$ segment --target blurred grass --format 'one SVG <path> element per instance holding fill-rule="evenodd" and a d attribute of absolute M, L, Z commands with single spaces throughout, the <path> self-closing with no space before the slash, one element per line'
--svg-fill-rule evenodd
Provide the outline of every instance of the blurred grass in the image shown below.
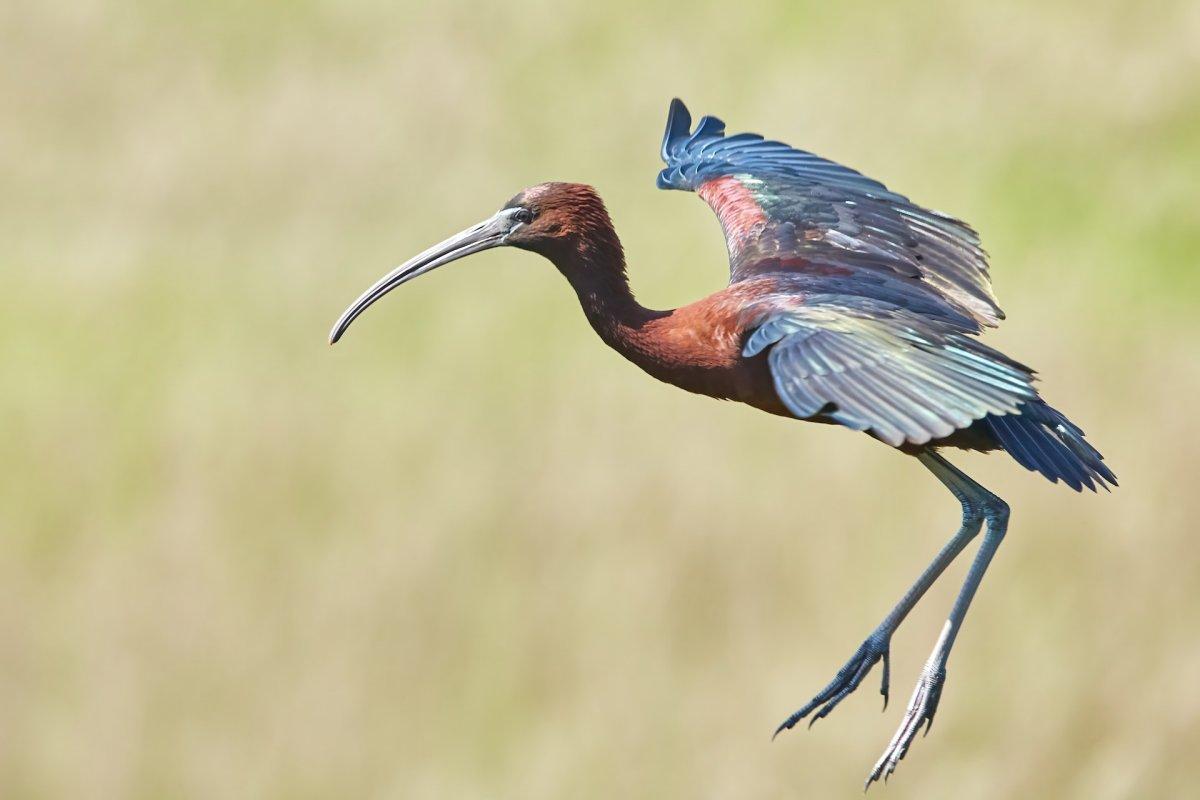
<path fill-rule="evenodd" d="M 345 304 L 389 265 L 491 211 L 521 187 L 549 178 L 594 182 L 611 205 L 642 301 L 664 308 L 719 288 L 725 272 L 720 231 L 701 202 L 651 188 L 668 98 L 853 164 L 922 201 L 969 219 L 983 232 L 1009 322 L 988 340 L 1042 369 L 1046 396 L 1085 426 L 1123 479 L 1113 496 L 1079 497 L 1033 478 L 1002 457 L 957 459 L 1014 506 L 1014 525 L 964 630 L 934 736 L 920 742 L 886 791 L 891 797 L 1184 797 L 1195 784 L 1200 733 L 1200 552 L 1195 543 L 1200 434 L 1189 402 L 1199 392 L 1200 12 L 1190 3 L 843 4 L 560 3 L 405 5 L 371 2 L 84 2 L 5 5 L 0 11 L 0 265 L 0 410 L 8 421 L 0 507 L 0 797 L 849 797 L 888 738 L 962 571 L 947 576 L 896 637 L 893 707 L 880 717 L 873 681 L 814 731 L 766 741 L 775 723 L 824 683 L 953 529 L 958 509 L 919 468 L 862 437 L 783 421 L 661 387 L 601 348 L 554 269 L 523 253 L 490 253 L 388 299 L 331 352 L 323 336 Z"/>

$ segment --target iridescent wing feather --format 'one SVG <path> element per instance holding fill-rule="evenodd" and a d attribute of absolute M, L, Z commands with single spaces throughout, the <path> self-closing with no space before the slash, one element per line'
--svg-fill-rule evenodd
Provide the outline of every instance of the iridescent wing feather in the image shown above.
<path fill-rule="evenodd" d="M 707 115 L 690 131 L 691 116 L 678 98 L 671 103 L 661 154 L 666 165 L 657 178 L 659 188 L 695 191 L 714 207 L 723 225 L 729 246 L 732 283 L 761 274 L 784 272 L 870 276 L 886 272 L 919 283 L 921 290 L 939 295 L 979 325 L 995 326 L 1003 316 L 992 293 L 986 257 L 975 231 L 961 221 L 917 205 L 861 173 L 808 152 L 748 132 L 725 136 L 723 121 Z"/>
<path fill-rule="evenodd" d="M 987 416 L 1018 413 L 1021 404 L 1036 399 L 1031 370 L 960 332 L 952 323 L 920 316 L 899 308 L 844 298 L 827 298 L 823 301 L 769 314 L 746 340 L 743 353 L 750 358 L 768 349 L 768 362 L 778 396 L 798 418 L 822 415 L 855 430 L 867 430 L 889 445 L 924 444 L 942 438 Z"/>
<path fill-rule="evenodd" d="M 751 319 L 744 355 L 766 353 L 778 396 L 798 418 L 824 416 L 856 430 L 865 430 L 891 445 L 929 443 L 986 417 L 1020 413 L 1022 405 L 1036 400 L 1032 370 L 979 343 L 972 335 L 1003 318 L 990 287 L 986 259 L 976 234 L 967 224 L 921 207 L 854 170 L 754 134 L 725 135 L 722 121 L 704 116 L 692 131 L 688 110 L 676 99 L 671 107 L 661 155 L 668 166 L 658 175 L 659 188 L 696 191 L 714 208 L 724 227 L 730 256 L 731 285 L 758 279 L 765 288 L 745 309 Z"/>

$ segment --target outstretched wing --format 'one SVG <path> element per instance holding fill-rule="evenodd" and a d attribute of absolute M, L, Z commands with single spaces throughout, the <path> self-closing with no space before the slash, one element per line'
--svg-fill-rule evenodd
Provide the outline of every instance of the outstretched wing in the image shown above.
<path fill-rule="evenodd" d="M 726 136 L 722 120 L 705 115 L 691 131 L 691 115 L 677 98 L 671 104 L 661 154 L 667 165 L 656 179 L 659 188 L 695 191 L 715 209 L 725 231 L 730 257 L 731 283 L 766 274 L 788 273 L 841 278 L 844 290 L 853 295 L 855 281 L 876 287 L 882 282 L 909 285 L 909 294 L 927 295 L 930 302 L 947 304 L 972 321 L 972 327 L 996 325 L 1003 315 L 992 293 L 985 254 L 973 229 L 959 220 L 916 205 L 872 179 L 853 170 L 804 151 L 749 133 Z"/>
<path fill-rule="evenodd" d="M 895 306 L 855 297 L 826 296 L 813 302 L 795 303 L 781 297 L 762 299 L 766 312 L 744 344 L 743 354 L 750 358 L 765 350 L 777 394 L 793 414 L 800 418 L 823 416 L 856 430 L 868 431 L 893 447 L 907 443 L 921 445 L 946 436 L 986 416 L 1017 413 L 1021 404 L 1035 399 L 1032 371 L 962 332 L 961 326 Z"/>

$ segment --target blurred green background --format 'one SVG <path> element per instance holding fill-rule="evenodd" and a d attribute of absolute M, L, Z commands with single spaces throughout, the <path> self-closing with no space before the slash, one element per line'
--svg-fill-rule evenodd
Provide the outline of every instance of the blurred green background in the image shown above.
<path fill-rule="evenodd" d="M 684 304 L 722 286 L 727 272 L 719 227 L 698 199 L 652 188 L 668 99 L 848 163 L 981 229 L 1008 322 L 987 340 L 1042 370 L 1044 394 L 1086 428 L 1123 481 L 1111 496 L 1076 496 L 997 456 L 959 455 L 955 461 L 1013 504 L 1013 525 L 959 639 L 937 723 L 881 793 L 891 798 L 1171 798 L 1189 795 L 1200 776 L 1200 545 L 1200 433 L 1193 404 L 1200 393 L 1200 7 L 1193 3 L 656 3 L 110 2 L 74 0 L 0 7 L 0 409 L 5 419 L 0 509 L 0 797 L 851 798 L 891 734 L 962 576 L 963 562 L 927 597 L 893 642 L 893 705 L 881 717 L 876 674 L 827 721 L 768 741 L 775 724 L 825 683 L 958 524 L 958 506 L 917 464 L 859 435 L 786 421 L 660 386 L 601 346 L 554 268 L 523 252 L 483 254 L 387 298 L 331 350 L 324 336 L 346 304 L 391 265 L 491 212 L 523 186 L 555 178 L 596 184 L 623 235 L 638 296 L 651 307 Z"/>

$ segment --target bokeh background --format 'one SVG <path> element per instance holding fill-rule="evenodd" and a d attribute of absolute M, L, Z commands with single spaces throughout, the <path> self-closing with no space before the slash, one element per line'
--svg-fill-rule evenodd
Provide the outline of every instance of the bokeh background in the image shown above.
<path fill-rule="evenodd" d="M 701 201 L 652 188 L 668 99 L 854 165 L 925 203 L 967 218 L 983 232 L 1008 322 L 988 340 L 1041 369 L 1045 394 L 1085 427 L 1123 480 L 1113 495 L 1075 496 L 996 456 L 961 455 L 956 461 L 1013 504 L 1013 525 L 959 639 L 937 723 L 881 793 L 893 798 L 1177 798 L 1195 791 L 1200 747 L 1200 432 L 1194 407 L 1200 394 L 1200 6 L 1194 3 L 674 3 L 614 2 L 428 3 L 57 0 L 0 7 L 0 413 L 4 414 L 0 514 L 0 797 L 851 798 L 892 732 L 964 570 L 957 564 L 895 638 L 892 706 L 881 716 L 876 674 L 827 721 L 768 741 L 775 724 L 826 682 L 957 525 L 957 504 L 917 465 L 860 435 L 788 422 L 658 385 L 597 342 L 560 275 L 528 253 L 490 252 L 408 287 L 370 311 L 335 350 L 324 339 L 340 310 L 389 266 L 489 213 L 526 184 L 561 178 L 598 185 L 625 241 L 636 291 L 648 306 L 680 305 L 722 286 L 726 272 L 721 231 Z"/>

